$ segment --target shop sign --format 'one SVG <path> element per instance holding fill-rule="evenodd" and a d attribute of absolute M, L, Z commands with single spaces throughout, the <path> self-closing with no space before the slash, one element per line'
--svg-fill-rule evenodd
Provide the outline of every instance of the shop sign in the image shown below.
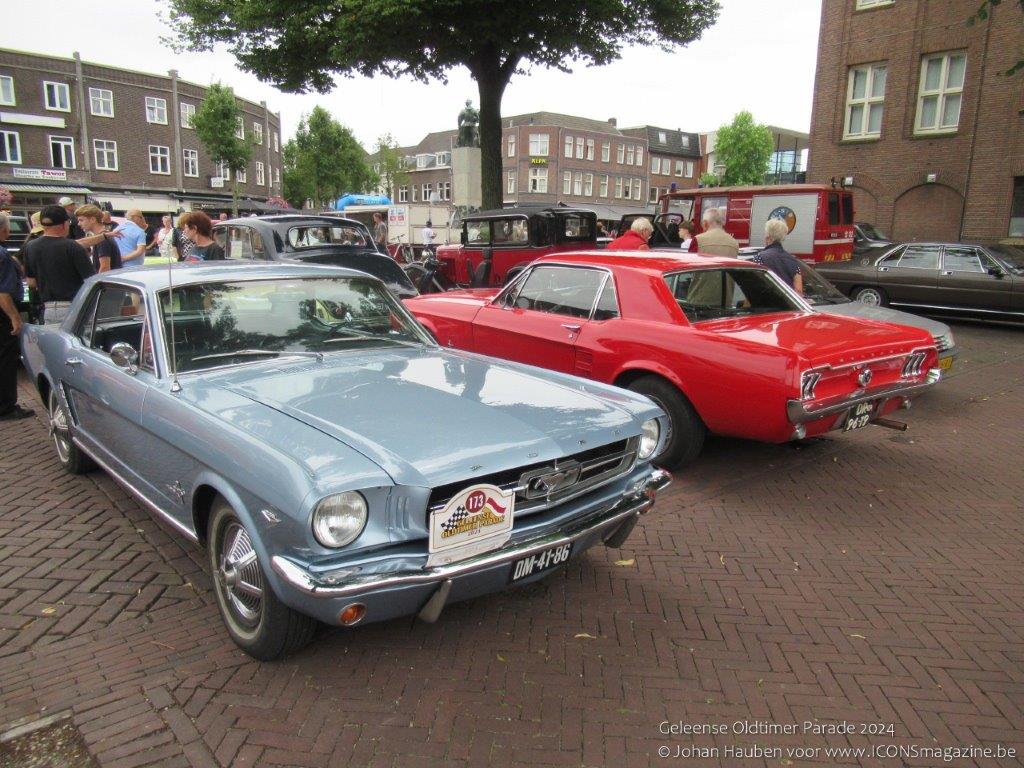
<path fill-rule="evenodd" d="M 67 180 L 67 175 L 66 170 L 62 169 L 40 169 L 16 167 L 12 169 L 14 178 L 22 178 L 44 180 Z"/>

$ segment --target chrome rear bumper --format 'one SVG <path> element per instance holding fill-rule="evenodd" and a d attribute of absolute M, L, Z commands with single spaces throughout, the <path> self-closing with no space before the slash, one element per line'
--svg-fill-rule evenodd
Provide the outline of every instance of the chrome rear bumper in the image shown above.
<path fill-rule="evenodd" d="M 937 368 L 930 368 L 924 381 L 917 384 L 894 384 L 842 398 L 835 398 L 821 402 L 806 402 L 798 400 L 788 400 L 787 405 L 787 417 L 792 424 L 802 424 L 843 412 L 858 404 L 878 400 L 886 400 L 899 397 L 909 397 L 917 395 L 938 383 L 941 378 L 941 371 Z"/>
<path fill-rule="evenodd" d="M 522 541 L 454 563 L 411 571 L 380 574 L 352 575 L 344 569 L 339 569 L 344 575 L 340 577 L 332 576 L 330 572 L 314 574 L 302 566 L 283 556 L 273 556 L 270 561 L 274 572 L 290 586 L 302 593 L 321 598 L 353 597 L 380 590 L 396 587 L 436 584 L 524 557 L 557 546 L 575 541 L 594 532 L 607 533 L 603 538 L 609 539 L 631 518 L 647 512 L 653 505 L 657 492 L 671 483 L 671 474 L 653 467 L 649 474 L 636 481 L 623 497 L 612 506 L 577 523 L 570 523 L 558 532 L 536 537 Z"/>

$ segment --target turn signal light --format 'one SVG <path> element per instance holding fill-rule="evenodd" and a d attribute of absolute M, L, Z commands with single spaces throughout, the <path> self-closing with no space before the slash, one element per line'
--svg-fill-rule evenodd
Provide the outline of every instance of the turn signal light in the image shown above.
<path fill-rule="evenodd" d="M 345 607 L 339 614 L 339 623 L 345 626 L 351 626 L 358 623 L 365 615 L 366 611 L 365 605 L 358 603 L 353 603 Z"/>

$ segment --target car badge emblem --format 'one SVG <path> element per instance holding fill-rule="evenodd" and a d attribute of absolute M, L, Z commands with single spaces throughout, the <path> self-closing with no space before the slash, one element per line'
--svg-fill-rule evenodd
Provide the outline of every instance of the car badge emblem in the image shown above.
<path fill-rule="evenodd" d="M 873 373 L 868 367 L 860 370 L 857 377 L 857 381 L 860 387 L 865 387 L 869 385 L 873 377 Z"/>
<path fill-rule="evenodd" d="M 578 482 L 581 468 L 578 462 L 572 461 L 557 466 L 553 468 L 547 467 L 524 474 L 520 483 L 524 488 L 524 495 L 530 499 L 548 497 L 569 488 Z"/>

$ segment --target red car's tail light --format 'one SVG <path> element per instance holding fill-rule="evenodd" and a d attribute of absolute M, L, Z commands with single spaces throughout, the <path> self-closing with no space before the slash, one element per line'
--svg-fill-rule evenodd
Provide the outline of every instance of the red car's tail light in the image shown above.
<path fill-rule="evenodd" d="M 815 389 L 822 375 L 820 372 L 807 371 L 802 374 L 801 381 L 801 400 L 810 400 L 814 398 Z"/>

